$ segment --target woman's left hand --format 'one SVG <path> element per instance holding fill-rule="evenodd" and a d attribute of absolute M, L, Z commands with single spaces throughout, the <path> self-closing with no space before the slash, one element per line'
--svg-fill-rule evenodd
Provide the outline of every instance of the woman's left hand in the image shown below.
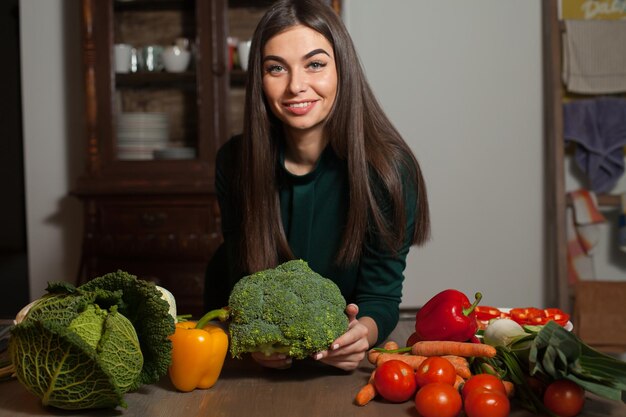
<path fill-rule="evenodd" d="M 316 353 L 313 358 L 329 365 L 345 370 L 350 371 L 356 369 L 365 356 L 369 348 L 368 336 L 369 332 L 368 327 L 355 318 L 358 313 L 358 306 L 355 304 L 349 304 L 346 308 L 346 313 L 349 319 L 349 325 L 347 331 L 333 342 L 330 349 Z"/>

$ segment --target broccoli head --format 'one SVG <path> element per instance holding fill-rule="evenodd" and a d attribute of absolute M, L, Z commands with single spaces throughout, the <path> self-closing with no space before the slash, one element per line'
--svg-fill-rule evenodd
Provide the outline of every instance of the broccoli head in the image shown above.
<path fill-rule="evenodd" d="M 231 321 L 229 327 L 231 337 L 230 352 L 233 357 L 239 357 L 242 353 L 259 351 L 268 354 L 277 352 L 284 353 L 296 359 L 302 359 L 316 352 L 327 349 L 333 341 L 348 329 L 348 320 L 345 314 L 346 301 L 335 283 L 313 271 L 304 260 L 292 260 L 272 269 L 264 270 L 242 278 L 234 287 L 229 298 L 229 312 Z"/>

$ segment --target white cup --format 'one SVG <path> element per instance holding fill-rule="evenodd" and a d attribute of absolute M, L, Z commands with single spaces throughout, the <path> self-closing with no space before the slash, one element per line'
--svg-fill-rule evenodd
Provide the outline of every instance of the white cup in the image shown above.
<path fill-rule="evenodd" d="M 130 72 L 131 66 L 132 46 L 127 44 L 114 44 L 114 67 L 116 73 L 126 73 Z"/>
<path fill-rule="evenodd" d="M 166 48 L 165 49 L 161 56 L 164 65 L 167 72 L 184 72 L 187 68 L 189 64 L 191 55 L 189 51 L 178 46 L 171 46 Z"/>
<path fill-rule="evenodd" d="M 238 43 L 237 49 L 238 53 L 239 63 L 242 69 L 245 71 L 248 69 L 248 65 L 249 55 L 251 44 L 251 40 L 246 40 L 248 41 L 243 41 Z"/>

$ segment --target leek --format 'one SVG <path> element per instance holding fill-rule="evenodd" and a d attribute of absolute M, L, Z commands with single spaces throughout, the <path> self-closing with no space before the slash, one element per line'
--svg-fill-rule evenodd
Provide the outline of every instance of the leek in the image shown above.
<path fill-rule="evenodd" d="M 626 363 L 592 348 L 587 345 L 578 337 L 553 321 L 550 321 L 543 326 L 524 326 L 525 335 L 523 335 L 513 326 L 501 324 L 497 332 L 493 330 L 498 337 L 485 338 L 485 343 L 496 343 L 497 355 L 493 358 L 474 358 L 472 366 L 476 372 L 482 372 L 487 368 L 492 368 L 494 372 L 515 384 L 517 398 L 523 407 L 534 413 L 540 412 L 550 415 L 554 415 L 544 406 L 542 401 L 528 384 L 527 377 L 535 377 L 546 382 L 566 378 L 578 384 L 584 389 L 601 397 L 626 402 Z M 508 339 L 508 344 L 501 343 Z M 485 330 L 485 336 L 489 329 Z"/>

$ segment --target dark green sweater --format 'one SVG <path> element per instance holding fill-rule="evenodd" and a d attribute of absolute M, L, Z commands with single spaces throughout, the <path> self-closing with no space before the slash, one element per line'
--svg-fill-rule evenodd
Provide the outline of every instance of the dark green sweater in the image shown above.
<path fill-rule="evenodd" d="M 342 233 L 346 223 L 349 201 L 349 191 L 346 162 L 339 159 L 329 145 L 323 153 L 314 171 L 302 176 L 292 175 L 285 169 L 281 159 L 281 188 L 279 192 L 283 225 L 290 246 L 296 258 L 304 259 L 313 270 L 335 282 L 348 303 L 356 303 L 359 307 L 359 316 L 369 316 L 378 324 L 378 343 L 382 342 L 396 326 L 399 318 L 399 306 L 402 294 L 403 273 L 410 244 L 415 216 L 416 189 L 405 187 L 407 213 L 406 242 L 395 256 L 385 250 L 374 232 L 368 234 L 359 263 L 346 268 L 339 267 L 335 261 L 341 241 Z M 216 187 L 222 215 L 222 227 L 225 242 L 213 259 L 207 273 L 207 293 L 217 282 L 211 282 L 213 274 L 228 274 L 228 286 L 221 291 L 229 291 L 240 277 L 234 276 L 230 259 L 234 259 L 234 241 L 240 227 L 231 215 L 236 212 L 230 203 L 229 195 L 231 186 L 229 182 L 234 139 L 225 144 L 218 152 L 216 178 Z M 379 201 L 390 219 L 390 205 Z"/>

